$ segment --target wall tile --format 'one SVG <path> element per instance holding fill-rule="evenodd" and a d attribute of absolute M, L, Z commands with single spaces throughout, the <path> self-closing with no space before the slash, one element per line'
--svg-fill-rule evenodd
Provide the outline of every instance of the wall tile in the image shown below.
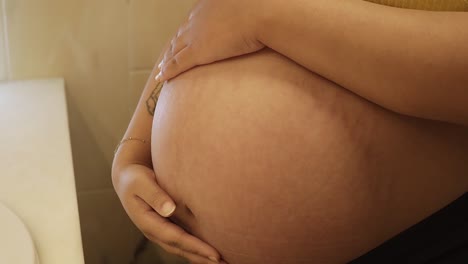
<path fill-rule="evenodd" d="M 104 189 L 102 190 L 86 191 L 78 193 L 81 229 L 86 264 L 152 264 L 156 263 L 161 264 L 187 264 L 187 261 L 173 255 L 169 254 L 157 246 L 148 241 L 133 224 L 128 217 L 123 209 L 117 196 L 112 189 Z"/>
<path fill-rule="evenodd" d="M 65 79 L 72 146 L 84 249 L 87 264 L 127 264 L 131 263 L 134 250 L 142 236 L 129 220 L 112 188 L 110 177 L 110 168 L 113 156 L 113 149 L 124 133 L 139 97 L 162 46 L 186 15 L 194 0 L 167 1 L 163 0 L 45 0 L 41 1 L 29 0 L 0 0 L 5 2 L 6 23 L 12 79 L 25 79 L 55 77 L 59 76 Z M 148 259 L 148 263 L 172 263 L 171 257 L 157 251 Z M 0 19 L 0 80 L 4 75 L 1 38 L 3 27 Z"/>
<path fill-rule="evenodd" d="M 135 259 L 135 263 L 131 263 L 134 264 L 156 264 L 154 263 L 161 264 L 190 264 L 186 260 L 177 256 L 168 253 L 158 246 L 153 244 L 150 244 L 145 247 L 145 250 L 141 252 L 137 258 Z"/>
<path fill-rule="evenodd" d="M 133 225 L 123 209 L 117 196 L 111 188 L 107 190 L 101 190 L 80 192 L 78 195 L 80 218 L 82 237 L 86 264 L 130 264 L 134 259 L 134 252 L 143 236 L 137 228 Z"/>
<path fill-rule="evenodd" d="M 66 1 L 58 0 L 5 0 L 8 26 L 12 79 L 24 79 L 57 76 L 63 76 L 66 84 L 69 116 L 77 189 L 82 190 L 111 187 L 111 183 L 109 174 L 115 145 L 120 139 L 130 118 L 130 112 L 128 106 L 128 0 L 70 0 Z"/>
<path fill-rule="evenodd" d="M 130 70 L 136 70 L 152 68 L 166 42 L 172 37 L 178 27 L 186 17 L 195 0 L 180 0 L 176 1 L 160 0 L 130 0 L 129 15 L 129 66 Z"/>
<path fill-rule="evenodd" d="M 156 245 L 151 245 L 153 246 L 153 250 L 155 250 L 157 255 L 160 260 L 161 258 L 161 263 L 168 264 L 188 264 L 190 263 L 186 260 L 182 258 L 175 255 L 170 254 L 165 251 L 161 248 Z"/>
<path fill-rule="evenodd" d="M 8 78 L 7 69 L 7 48 L 5 44 L 6 38 L 6 33 L 4 29 L 4 16 L 5 14 L 3 8 L 3 2 L 6 0 L 0 0 L 0 80 L 5 80 Z"/>

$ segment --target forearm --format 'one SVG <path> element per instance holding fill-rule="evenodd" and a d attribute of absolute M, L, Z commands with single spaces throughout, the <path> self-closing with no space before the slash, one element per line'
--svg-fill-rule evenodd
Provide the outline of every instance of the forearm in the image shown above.
<path fill-rule="evenodd" d="M 113 169 L 122 165 L 131 163 L 142 164 L 148 167 L 152 168 L 151 155 L 151 136 L 153 117 L 160 89 L 162 88 L 162 84 L 155 81 L 154 78 L 159 71 L 156 65 L 155 66 L 146 84 L 130 123 L 123 138 L 126 139 L 131 137 L 145 140 L 145 143 L 137 140 L 130 142 L 131 141 L 126 142 L 119 147 L 115 155 L 113 165 Z M 158 65 L 159 61 L 155 64 Z"/>
<path fill-rule="evenodd" d="M 415 116 L 468 124 L 468 45 L 468 13 L 432 12 L 393 8 L 374 4 L 360 0 L 334 1 L 322 0 L 310 1 L 306 0 L 284 1 L 274 0 L 272 5 L 263 30 L 259 31 L 259 38 L 264 44 L 313 71 L 331 80 L 361 96 L 393 111 Z"/>

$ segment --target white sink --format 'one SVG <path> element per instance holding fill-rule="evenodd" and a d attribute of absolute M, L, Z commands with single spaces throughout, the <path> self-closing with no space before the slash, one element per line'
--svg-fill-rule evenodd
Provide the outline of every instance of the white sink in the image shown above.
<path fill-rule="evenodd" d="M 0 82 L 0 202 L 7 206 L 12 212 L 0 207 L 0 264 L 31 264 L 34 259 L 32 239 L 38 254 L 39 260 L 42 264 L 84 264 L 84 260 L 80 229 L 68 120 L 64 79 L 45 79 L 39 80 Z M 6 256 L 22 258 L 14 261 L 5 260 Z"/>
<path fill-rule="evenodd" d="M 17 215 L 0 202 L 0 263 L 9 264 L 39 264 L 33 241 L 26 227 Z"/>

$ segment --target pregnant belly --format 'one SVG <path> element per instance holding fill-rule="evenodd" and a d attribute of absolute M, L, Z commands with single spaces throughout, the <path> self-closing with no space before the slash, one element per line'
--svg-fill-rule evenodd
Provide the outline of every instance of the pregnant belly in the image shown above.
<path fill-rule="evenodd" d="M 275 52 L 266 51 L 193 69 L 167 83 L 161 92 L 154 118 L 152 138 L 152 156 L 158 182 L 176 201 L 178 208 L 172 220 L 215 247 L 230 264 L 271 263 L 344 263 L 364 253 L 446 205 L 467 190 L 468 133 L 465 129 L 451 125 L 410 118 L 387 111 L 306 70 Z"/>

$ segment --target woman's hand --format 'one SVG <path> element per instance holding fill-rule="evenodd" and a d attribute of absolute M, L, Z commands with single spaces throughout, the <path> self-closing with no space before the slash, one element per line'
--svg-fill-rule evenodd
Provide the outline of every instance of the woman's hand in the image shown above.
<path fill-rule="evenodd" d="M 170 79 L 187 70 L 198 65 L 208 64 L 213 62 L 232 57 L 254 52 L 261 49 L 265 46 L 257 40 L 257 32 L 262 20 L 261 14 L 265 13 L 263 4 L 264 0 L 200 0 L 194 7 L 190 14 L 188 19 L 179 29 L 170 46 L 165 53 L 164 58 L 160 65 L 161 73 L 155 78 L 161 81 Z"/>
<path fill-rule="evenodd" d="M 133 222 L 143 233 L 149 240 L 157 244 L 168 252 L 182 257 L 188 260 L 192 263 L 208 264 L 219 263 L 220 257 L 219 253 L 212 247 L 195 237 L 189 234 L 181 228 L 167 219 L 175 210 L 175 204 L 166 192 L 158 186 L 155 175 L 153 170 L 143 165 L 135 164 L 129 164 L 113 171 L 113 181 L 114 187 L 118 195 L 125 210 Z"/>

